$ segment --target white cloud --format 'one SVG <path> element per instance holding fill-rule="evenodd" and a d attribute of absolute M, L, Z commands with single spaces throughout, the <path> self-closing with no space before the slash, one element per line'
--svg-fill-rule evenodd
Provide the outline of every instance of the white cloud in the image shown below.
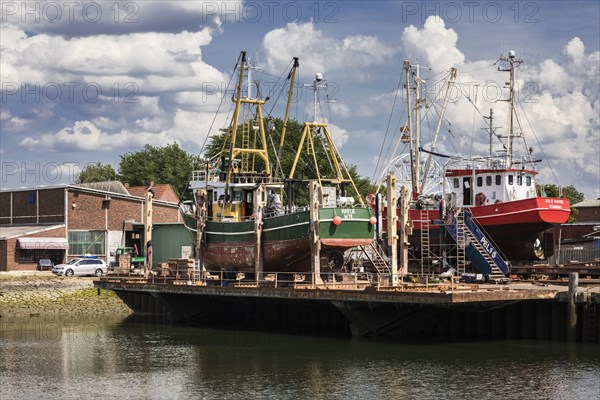
<path fill-rule="evenodd" d="M 161 144 L 175 140 L 193 142 L 198 138 L 198 127 L 213 119 L 226 78 L 220 71 L 202 61 L 200 47 L 211 43 L 211 31 L 205 28 L 197 32 L 161 33 L 134 33 L 122 35 L 93 35 L 68 39 L 48 34 L 29 36 L 20 28 L 3 24 L 0 39 L 2 53 L 0 77 L 3 83 L 12 82 L 19 89 L 24 85 L 37 86 L 40 99 L 29 105 L 35 95 L 28 95 L 24 102 L 22 93 L 7 94 L 2 115 L 2 129 L 27 131 L 27 135 L 19 143 L 21 147 L 34 151 L 42 148 L 58 151 L 65 149 L 106 152 L 117 148 L 138 147 L 148 143 Z M 63 90 L 57 101 L 50 101 L 44 87 L 59 86 Z M 181 127 L 181 120 L 185 110 L 195 110 L 195 121 L 191 118 Z M 93 89 L 91 96 L 82 89 L 87 85 Z M 60 121 L 52 112 L 59 109 Z M 65 118 L 65 110 L 71 119 Z"/>
<path fill-rule="evenodd" d="M 414 60 L 418 59 L 428 67 L 437 72 L 448 69 L 451 67 L 463 64 L 465 57 L 461 51 L 456 47 L 458 39 L 457 33 L 452 29 L 446 29 L 443 19 L 437 16 L 429 16 L 424 23 L 423 29 L 419 29 L 412 25 L 404 29 L 402 37 L 402 45 L 409 58 Z"/>
<path fill-rule="evenodd" d="M 131 132 L 124 130 L 117 133 L 111 134 L 102 131 L 90 121 L 77 121 L 73 126 L 64 128 L 53 134 L 44 134 L 36 138 L 32 137 L 27 137 L 20 141 L 20 146 L 26 148 L 31 151 L 75 151 L 79 150 L 88 151 L 111 151 L 118 148 L 133 147 L 142 147 L 147 143 L 151 143 L 156 146 L 166 145 L 168 141 L 164 136 L 143 132 Z"/>
<path fill-rule="evenodd" d="M 34 1 L 4 2 L 0 10 L 0 19 L 36 34 L 47 33 L 64 36 L 80 36 L 122 33 L 195 29 L 205 25 L 219 27 L 225 22 L 236 22 L 243 18 L 244 6 L 242 0 L 209 1 L 144 1 L 140 2 L 105 0 L 67 2 L 46 2 Z"/>
<path fill-rule="evenodd" d="M 338 102 L 334 102 L 330 103 L 330 107 L 333 113 L 343 118 L 346 118 L 351 116 L 351 112 L 350 108 L 347 103 L 336 101 Z"/>
<path fill-rule="evenodd" d="M 6 120 L 10 118 L 11 117 L 11 113 L 9 111 L 5 110 L 1 110 L 0 113 L 0 121 Z"/>
<path fill-rule="evenodd" d="M 28 36 L 20 29 L 12 25 L 3 24 L 0 41 L 3 57 L 1 63 L 1 77 L 3 82 L 48 84 L 52 82 L 63 84 L 67 82 L 76 82 L 82 85 L 92 82 L 98 84 L 107 89 L 117 83 L 124 85 L 131 82 L 136 83 L 142 91 L 171 91 L 190 87 L 190 78 L 195 78 L 199 85 L 203 82 L 223 82 L 223 76 L 214 68 L 202 62 L 200 47 L 209 44 L 212 38 L 210 29 L 203 29 L 197 32 L 163 33 L 135 33 L 123 35 L 99 35 L 67 39 L 46 34 Z"/>
<path fill-rule="evenodd" d="M 326 74 L 336 72 L 338 77 L 342 74 L 354 75 L 366 67 L 388 62 L 398 50 L 386 45 L 376 37 L 363 35 L 351 35 L 339 40 L 327 36 L 323 31 L 316 29 L 313 22 L 305 23 L 288 23 L 285 28 L 279 28 L 272 30 L 265 35 L 263 42 L 269 69 L 273 71 L 282 71 L 289 63 L 292 57 L 299 57 L 302 70 L 311 76 L 318 72 Z M 336 79 L 336 76 L 330 76 L 329 79 Z M 363 77 L 368 76 L 363 71 Z"/>
<path fill-rule="evenodd" d="M 348 131 L 341 127 L 334 124 L 329 124 L 328 126 L 331 137 L 338 150 L 342 149 L 348 140 L 350 135 Z"/>

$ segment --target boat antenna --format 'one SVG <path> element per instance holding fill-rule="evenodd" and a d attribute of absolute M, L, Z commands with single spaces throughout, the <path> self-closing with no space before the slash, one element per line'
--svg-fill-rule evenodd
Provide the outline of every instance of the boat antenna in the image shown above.
<path fill-rule="evenodd" d="M 508 162 L 508 168 L 512 167 L 513 161 L 513 144 L 514 134 L 513 130 L 514 118 L 514 88 L 515 76 L 514 71 L 516 66 L 518 66 L 524 62 L 522 59 L 515 59 L 516 55 L 514 50 L 510 50 L 508 53 L 508 57 L 503 55 L 500 57 L 500 61 L 509 62 L 509 69 L 498 67 L 498 71 L 509 72 L 510 79 L 509 84 L 509 95 L 508 99 L 500 100 L 508 102 L 509 106 L 509 127 L 507 148 Z"/>
<path fill-rule="evenodd" d="M 327 80 L 323 78 L 323 73 L 316 73 L 315 78 L 312 84 L 305 84 L 305 86 L 310 87 L 313 91 L 313 122 L 317 123 L 317 116 L 318 94 L 318 89 L 328 89 L 328 84 Z"/>
<path fill-rule="evenodd" d="M 241 103 L 241 89 L 243 80 L 244 72 L 246 65 L 246 52 L 242 50 L 241 55 L 241 60 L 239 66 L 240 70 L 239 74 L 239 78 L 236 89 L 236 97 L 233 99 L 236 105 L 232 122 L 230 137 L 231 135 L 231 142 L 229 152 L 229 158 L 227 168 L 226 177 L 226 181 L 225 194 L 227 194 L 229 188 L 229 184 L 231 180 L 230 176 L 232 171 L 234 150 L 235 145 L 236 141 L 236 136 L 238 125 L 237 120 L 238 122 Z"/>
<path fill-rule="evenodd" d="M 493 124 L 493 110 L 491 107 L 489 116 L 483 116 L 483 118 L 489 121 L 489 127 L 487 128 L 481 128 L 487 131 L 489 135 L 489 153 L 491 157 L 492 155 L 492 142 L 493 138 L 496 134 L 496 129 L 500 128 L 498 127 L 494 127 Z"/>
<path fill-rule="evenodd" d="M 256 61 L 253 62 L 248 58 L 246 66 L 247 80 L 247 94 L 246 98 L 249 99 L 253 98 L 252 97 L 252 87 L 253 83 L 252 78 L 252 70 L 260 71 L 261 69 Z M 259 87 L 257 85 L 257 91 L 259 91 Z"/>

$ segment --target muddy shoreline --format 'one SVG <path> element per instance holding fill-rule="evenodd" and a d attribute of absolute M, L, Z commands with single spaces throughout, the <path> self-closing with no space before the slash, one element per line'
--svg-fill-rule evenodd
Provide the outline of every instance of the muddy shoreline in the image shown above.
<path fill-rule="evenodd" d="M 67 317 L 84 318 L 107 317 L 125 317 L 133 312 L 119 298 L 113 291 L 103 289 L 99 292 L 93 285 L 94 278 L 72 277 L 58 277 L 48 273 L 27 274 L 16 274 L 0 273 L 0 318 L 47 317 Z"/>

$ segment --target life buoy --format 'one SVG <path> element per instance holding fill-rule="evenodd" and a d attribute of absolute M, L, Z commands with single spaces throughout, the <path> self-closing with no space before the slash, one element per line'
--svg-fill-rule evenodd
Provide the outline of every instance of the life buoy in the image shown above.
<path fill-rule="evenodd" d="M 484 205 L 487 199 L 485 194 L 482 192 L 476 194 L 476 204 L 477 206 L 481 206 Z"/>

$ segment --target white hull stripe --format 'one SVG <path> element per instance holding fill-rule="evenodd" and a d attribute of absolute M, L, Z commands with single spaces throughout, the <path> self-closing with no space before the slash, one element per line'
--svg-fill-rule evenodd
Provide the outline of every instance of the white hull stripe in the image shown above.
<path fill-rule="evenodd" d="M 269 232 L 284 229 L 300 226 L 307 225 L 310 223 L 307 221 L 303 222 L 289 225 L 285 225 L 273 228 L 263 229 L 263 232 Z M 227 236 L 238 235 L 252 234 L 256 231 L 234 232 L 224 232 L 206 231 L 207 234 L 222 235 L 229 235 Z M 368 222 L 371 220 L 365 219 L 342 219 L 342 221 L 366 222 Z M 332 222 L 334 219 L 325 219 L 318 222 Z"/>
<path fill-rule="evenodd" d="M 520 214 L 533 212 L 537 211 L 562 212 L 567 212 L 567 210 L 562 209 L 558 209 L 554 210 L 546 208 L 535 208 L 533 209 L 529 209 L 517 211 L 500 213 L 491 215 L 488 215 L 474 216 L 475 219 L 480 220 L 478 219 L 491 218 L 500 217 L 504 216 Z"/>
<path fill-rule="evenodd" d="M 306 225 L 310 224 L 309 223 L 308 221 L 304 222 L 289 225 L 285 225 L 277 227 L 265 229 L 263 229 L 263 232 L 268 232 L 283 229 L 299 226 Z"/>
<path fill-rule="evenodd" d="M 242 235 L 253 234 L 256 232 L 255 231 L 235 232 L 220 232 L 210 231 L 206 231 L 207 234 L 220 235 L 229 236 Z"/>

